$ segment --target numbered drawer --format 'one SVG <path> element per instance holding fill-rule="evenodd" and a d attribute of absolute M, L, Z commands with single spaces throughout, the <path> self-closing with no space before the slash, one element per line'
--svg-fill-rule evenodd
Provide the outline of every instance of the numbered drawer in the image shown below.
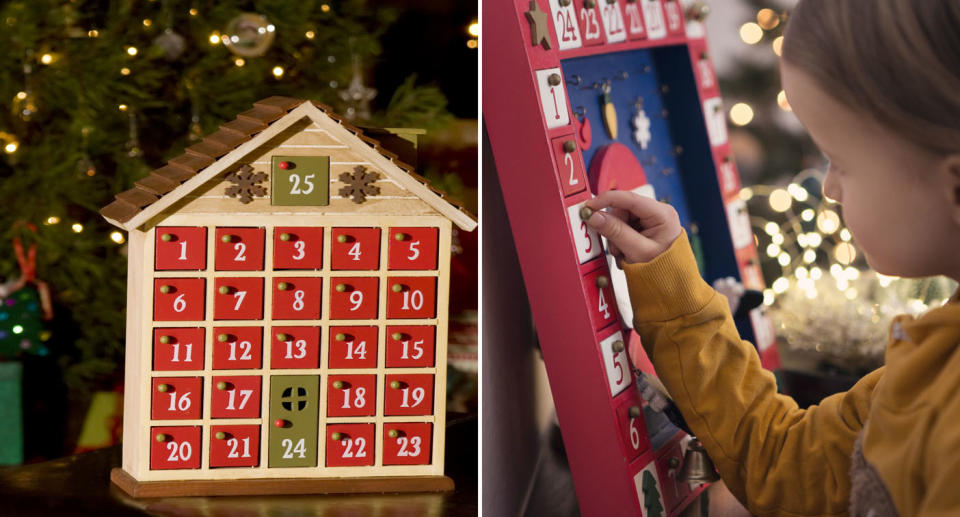
<path fill-rule="evenodd" d="M 272 328 L 271 368 L 290 369 L 319 368 L 320 346 L 320 327 L 276 326 Z"/>
<path fill-rule="evenodd" d="M 619 314 L 609 271 L 604 267 L 583 276 L 583 288 L 586 294 L 590 316 L 595 329 L 600 330 L 620 320 Z"/>
<path fill-rule="evenodd" d="M 602 255 L 603 251 L 601 245 L 599 234 L 589 227 L 581 216 L 581 211 L 585 206 L 587 199 L 567 207 L 568 217 L 573 243 L 576 250 L 579 263 L 583 264 Z"/>
<path fill-rule="evenodd" d="M 331 255 L 331 269 L 336 270 L 374 270 L 379 269 L 380 241 L 380 228 L 332 228 Z"/>
<path fill-rule="evenodd" d="M 205 313 L 204 300 L 205 278 L 156 278 L 154 282 L 154 321 L 204 321 Z"/>
<path fill-rule="evenodd" d="M 581 33 L 576 20 L 577 15 L 574 7 L 569 0 L 549 0 L 550 11 L 558 41 L 560 50 L 564 50 L 578 48 L 582 47 L 582 40 Z"/>
<path fill-rule="evenodd" d="M 201 449 L 201 426 L 164 426 L 164 427 L 151 427 L 151 451 L 150 466 L 151 470 L 196 469 L 200 469 Z"/>
<path fill-rule="evenodd" d="M 647 32 L 647 37 L 652 40 L 663 39 L 669 35 L 669 31 L 664 9 L 661 0 L 640 0 L 642 7 L 645 27 Z"/>
<path fill-rule="evenodd" d="M 326 467 L 353 466 L 370 466 L 374 464 L 375 424 L 361 424 L 328 424 L 326 428 Z"/>
<path fill-rule="evenodd" d="M 154 333 L 154 343 L 153 370 L 158 371 L 175 371 L 202 370 L 204 366 L 204 328 L 155 328 Z"/>
<path fill-rule="evenodd" d="M 731 201 L 726 205 L 726 209 L 731 236 L 735 250 L 739 250 L 752 245 L 755 243 L 751 224 L 746 202 L 738 198 Z"/>
<path fill-rule="evenodd" d="M 630 390 L 625 398 L 616 409 L 616 416 L 621 439 L 626 459 L 631 460 L 650 449 L 649 435 L 646 427 L 641 403 L 634 390 Z"/>
<path fill-rule="evenodd" d="M 213 346 L 213 369 L 217 370 L 236 369 L 260 369 L 262 362 L 262 341 L 263 327 L 214 327 L 213 332 L 214 339 Z"/>
<path fill-rule="evenodd" d="M 312 270 L 322 269 L 323 249 L 323 228 L 315 227 L 276 227 L 274 231 L 274 252 L 273 269 Z"/>
<path fill-rule="evenodd" d="M 585 190 L 587 182 L 583 159 L 573 135 L 553 139 L 552 144 L 554 155 L 558 169 L 560 182 L 564 196 L 569 196 Z"/>
<path fill-rule="evenodd" d="M 385 423 L 383 438 L 383 465 L 426 465 L 431 463 L 432 429 L 432 423 Z"/>
<path fill-rule="evenodd" d="M 390 277 L 388 281 L 389 291 L 387 295 L 387 318 L 394 319 L 422 319 L 436 317 L 436 291 L 437 277 Z"/>
<path fill-rule="evenodd" d="M 548 129 L 552 129 L 570 125 L 570 113 L 567 103 L 567 98 L 561 69 L 557 67 L 535 71 L 536 80 L 545 123 Z"/>
<path fill-rule="evenodd" d="M 269 432 L 268 467 L 316 467 L 318 454 L 319 386 L 319 375 L 278 376 L 271 377 L 270 398 L 270 419 L 272 423 Z"/>
<path fill-rule="evenodd" d="M 718 179 L 724 200 L 732 197 L 737 196 L 742 186 L 736 164 L 732 158 L 729 144 L 714 150 L 714 158 L 718 167 Z"/>
<path fill-rule="evenodd" d="M 260 320 L 263 316 L 263 279 L 258 277 L 239 277 L 235 278 L 214 278 L 214 320 Z"/>
<path fill-rule="evenodd" d="M 434 374 L 397 374 L 395 375 L 386 375 L 384 415 L 388 416 L 401 415 L 405 416 L 420 415 L 430 415 L 433 411 Z"/>
<path fill-rule="evenodd" d="M 206 227 L 157 227 L 155 232 L 156 236 L 155 251 L 155 269 L 159 271 L 168 270 L 202 270 L 206 268 Z"/>
<path fill-rule="evenodd" d="M 391 368 L 416 367 L 433 367 L 435 362 L 435 326 L 386 326 L 386 367 Z"/>
<path fill-rule="evenodd" d="M 260 418 L 261 384 L 261 376 L 213 376 L 212 381 L 213 388 L 211 392 L 211 418 Z"/>
<path fill-rule="evenodd" d="M 200 419 L 202 414 L 202 392 L 203 380 L 199 377 L 155 377 L 152 381 L 152 403 L 151 420 L 185 420 Z"/>
<path fill-rule="evenodd" d="M 328 376 L 327 399 L 327 417 L 359 416 L 372 416 L 376 414 L 376 400 L 377 386 L 376 375 L 348 375 L 332 374 Z"/>
<path fill-rule="evenodd" d="M 211 468 L 222 467 L 255 467 L 259 465 L 260 425 L 215 425 L 211 427 L 210 448 L 210 456 L 209 463 Z"/>
<path fill-rule="evenodd" d="M 215 248 L 215 270 L 220 271 L 260 271 L 264 269 L 264 240 L 265 230 L 261 228 L 217 228 L 215 234 L 216 241 Z"/>
<path fill-rule="evenodd" d="M 379 298 L 378 294 L 379 278 L 375 277 L 335 277 L 330 279 L 330 319 L 376 319 L 378 315 L 378 304 Z"/>
<path fill-rule="evenodd" d="M 691 47 L 691 60 L 694 66 L 694 70 L 698 88 L 705 94 L 710 95 L 715 95 L 719 93 L 717 79 L 712 60 L 711 60 L 705 44 L 695 47 Z"/>
<path fill-rule="evenodd" d="M 390 228 L 390 239 L 388 243 L 388 268 L 392 270 L 437 270 L 438 244 L 438 228 L 406 227 L 403 228 Z"/>
<path fill-rule="evenodd" d="M 330 328 L 329 360 L 328 365 L 330 369 L 373 368 L 377 368 L 378 352 L 378 337 L 379 329 L 375 326 L 335 326 Z"/>
<path fill-rule="evenodd" d="M 685 22 L 681 5 L 679 0 L 667 0 L 663 5 L 666 27 L 669 36 L 685 36 Z"/>
<path fill-rule="evenodd" d="M 661 448 L 657 453 L 657 469 L 667 510 L 674 510 L 691 492 L 689 483 L 677 479 L 682 463 L 683 457 L 679 439 L 674 441 Z"/>
<path fill-rule="evenodd" d="M 663 489 L 658 472 L 657 464 L 652 454 L 646 454 L 629 465 L 628 470 L 632 478 L 636 495 L 635 515 L 642 515 L 654 514 L 658 508 L 660 515 L 666 515 L 669 510 L 664 498 Z"/>
<path fill-rule="evenodd" d="M 632 373 L 629 362 L 624 339 L 620 331 L 616 331 L 602 339 L 599 344 L 600 351 L 612 397 L 614 397 L 632 384 Z"/>
<path fill-rule="evenodd" d="M 574 7 L 584 45 L 589 46 L 598 45 L 603 43 L 602 29 L 600 21 L 601 17 L 601 12 L 598 0 L 574 0 Z"/>
<path fill-rule="evenodd" d="M 322 277 L 286 277 L 273 279 L 273 318 L 277 320 L 299 320 L 308 319 L 313 320 L 320 319 L 322 292 Z"/>
<path fill-rule="evenodd" d="M 596 0 L 600 6 L 601 20 L 605 39 L 607 43 L 616 43 L 626 41 L 627 35 L 622 8 L 619 2 L 606 0 Z"/>
<path fill-rule="evenodd" d="M 627 37 L 632 40 L 643 39 L 647 38 L 647 30 L 644 21 L 644 9 L 642 4 L 643 0 L 620 0 L 621 8 L 623 9 L 624 23 L 627 33 Z"/>

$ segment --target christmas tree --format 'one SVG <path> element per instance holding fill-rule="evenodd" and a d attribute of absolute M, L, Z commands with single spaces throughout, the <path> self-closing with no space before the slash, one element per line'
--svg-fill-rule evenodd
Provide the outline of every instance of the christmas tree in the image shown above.
<path fill-rule="evenodd" d="M 112 383 L 122 369 L 126 296 L 125 236 L 108 225 L 96 211 L 142 177 L 260 99 L 273 95 L 307 98 L 328 104 L 360 126 L 437 128 L 451 120 L 444 97 L 436 87 L 417 85 L 414 77 L 407 77 L 379 107 L 372 102 L 377 92 L 364 84 L 381 50 L 380 39 L 398 14 L 395 10 L 362 0 L 326 1 L 263 0 L 258 2 L 183 0 L 126 1 L 122 0 L 28 1 L 5 2 L 0 9 L 0 96 L 6 109 L 0 111 L 0 242 L 10 243 L 16 235 L 26 244 L 36 244 L 36 277 L 49 283 L 57 310 L 57 345 L 49 347 L 64 369 L 65 379 L 73 388 Z M 0 244 L 0 279 L 16 279 L 20 269 L 10 246 Z M 28 232 L 19 221 L 36 223 L 38 232 Z"/>

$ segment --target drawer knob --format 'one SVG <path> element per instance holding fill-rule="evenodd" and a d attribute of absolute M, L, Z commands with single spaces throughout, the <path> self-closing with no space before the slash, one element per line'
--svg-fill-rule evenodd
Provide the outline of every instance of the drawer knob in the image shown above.
<path fill-rule="evenodd" d="M 596 5 L 596 0 L 585 0 L 584 3 L 585 7 L 589 9 L 593 9 Z"/>
<path fill-rule="evenodd" d="M 288 233 L 281 233 L 280 236 L 280 240 L 286 242 L 291 240 L 291 235 Z"/>
<path fill-rule="evenodd" d="M 219 286 L 218 291 L 219 293 L 225 295 L 230 293 L 231 288 L 228 286 Z"/>
<path fill-rule="evenodd" d="M 680 459 L 677 457 L 672 457 L 668 459 L 668 464 L 671 469 L 674 469 L 680 466 Z"/>
<path fill-rule="evenodd" d="M 402 340 L 403 336 L 403 334 L 399 332 L 394 332 L 391 337 L 395 340 L 399 341 Z"/>
<path fill-rule="evenodd" d="M 340 341 L 345 341 L 346 339 L 346 335 L 343 333 L 339 333 L 335 335 L 335 340 Z"/>
<path fill-rule="evenodd" d="M 331 435 L 331 439 L 335 441 L 339 441 L 343 438 L 343 434 L 339 432 L 333 432 Z"/>
<path fill-rule="evenodd" d="M 285 282 L 279 282 L 277 285 L 277 289 L 281 291 L 284 291 L 289 289 L 290 285 L 289 283 Z"/>
<path fill-rule="evenodd" d="M 156 441 L 160 442 L 164 442 L 168 440 L 168 436 L 166 434 L 160 433 L 156 435 Z"/>
<path fill-rule="evenodd" d="M 229 341 L 229 335 L 227 334 L 219 334 L 217 337 L 218 342 L 224 343 Z"/>
<path fill-rule="evenodd" d="M 576 143 L 572 140 L 567 140 L 563 142 L 563 151 L 566 153 L 571 153 L 575 151 L 576 149 Z"/>
<path fill-rule="evenodd" d="M 170 390 L 171 386 L 167 384 L 163 383 L 164 384 L 159 384 L 156 389 L 160 392 L 166 392 Z"/>
<path fill-rule="evenodd" d="M 173 235 L 169 233 L 165 233 L 161 235 L 161 240 L 164 242 L 169 242 L 173 240 Z"/>
<path fill-rule="evenodd" d="M 292 167 L 292 163 L 288 161 L 281 161 L 278 165 L 280 169 L 284 170 L 288 170 Z"/>
<path fill-rule="evenodd" d="M 227 390 L 228 388 L 228 383 L 224 381 L 219 381 L 217 384 L 217 389 L 222 391 L 223 390 Z"/>
<path fill-rule="evenodd" d="M 610 282 L 608 277 L 603 275 L 601 275 L 596 278 L 596 286 L 601 289 L 605 288 L 609 286 Z"/>
<path fill-rule="evenodd" d="M 334 381 L 332 385 L 335 389 L 343 389 L 344 385 L 343 381 L 339 380 L 335 381 Z"/>
<path fill-rule="evenodd" d="M 226 234 L 221 237 L 221 241 L 225 243 L 229 243 L 232 242 L 233 238 L 233 236 L 228 234 Z"/>
<path fill-rule="evenodd" d="M 613 342 L 611 347 L 614 352 L 616 353 L 620 353 L 624 351 L 625 350 L 625 346 L 623 341 L 622 340 L 618 340 L 614 342 Z"/>
<path fill-rule="evenodd" d="M 628 411 L 628 415 L 631 419 L 638 418 L 642 415 L 642 411 L 640 407 L 638 406 L 631 406 Z"/>
<path fill-rule="evenodd" d="M 403 233 L 396 233 L 394 237 L 396 241 L 402 241 L 406 240 L 407 236 Z"/>
<path fill-rule="evenodd" d="M 173 287 L 169 285 L 161 285 L 160 288 L 160 292 L 164 294 L 168 294 L 173 291 Z"/>
<path fill-rule="evenodd" d="M 339 236 L 338 234 L 337 241 L 340 243 L 344 243 L 348 242 L 349 238 L 350 237 L 344 234 L 340 234 Z"/>
<path fill-rule="evenodd" d="M 159 342 L 163 344 L 167 344 L 171 343 L 172 340 L 171 336 L 166 335 L 162 335 L 159 339 Z"/>
<path fill-rule="evenodd" d="M 281 342 L 285 342 L 290 340 L 290 336 L 284 333 L 280 333 L 276 335 L 277 340 Z"/>
<path fill-rule="evenodd" d="M 277 428 L 282 428 L 287 427 L 287 421 L 283 419 L 276 419 L 274 422 L 274 426 Z"/>
<path fill-rule="evenodd" d="M 589 219 L 592 215 L 594 211 L 590 208 L 586 206 L 585 206 L 580 209 L 579 214 L 581 219 L 585 221 Z"/>
<path fill-rule="evenodd" d="M 226 439 L 226 433 L 222 431 L 219 431 L 215 433 L 215 438 L 219 440 L 223 440 Z"/>
<path fill-rule="evenodd" d="M 394 284 L 392 287 L 392 291 L 398 293 L 404 290 L 404 286 L 401 284 Z"/>
<path fill-rule="evenodd" d="M 335 288 L 337 292 L 343 292 L 347 291 L 348 287 L 347 284 L 340 283 L 342 284 L 337 284 Z"/>
<path fill-rule="evenodd" d="M 388 432 L 388 436 L 391 438 L 395 438 L 399 437 L 399 431 L 395 429 L 390 429 Z"/>
<path fill-rule="evenodd" d="M 393 389 L 399 389 L 401 386 L 401 382 L 399 381 L 393 380 L 395 381 L 391 381 L 390 386 Z"/>

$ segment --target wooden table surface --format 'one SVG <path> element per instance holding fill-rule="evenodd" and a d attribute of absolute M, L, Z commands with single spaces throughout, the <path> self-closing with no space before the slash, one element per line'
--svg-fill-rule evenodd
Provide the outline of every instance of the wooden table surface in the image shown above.
<path fill-rule="evenodd" d="M 109 470 L 121 464 L 121 450 L 118 446 L 22 467 L 0 469 L 0 515 L 33 516 L 141 516 L 145 515 L 186 517 L 203 516 L 226 517 L 282 516 L 287 517 L 306 515 L 338 517 L 474 516 L 478 514 L 477 477 L 477 415 L 448 415 L 447 444 L 445 474 L 453 478 L 456 484 L 455 492 L 440 494 L 390 494 L 335 496 L 275 496 L 132 499 L 109 481 Z"/>

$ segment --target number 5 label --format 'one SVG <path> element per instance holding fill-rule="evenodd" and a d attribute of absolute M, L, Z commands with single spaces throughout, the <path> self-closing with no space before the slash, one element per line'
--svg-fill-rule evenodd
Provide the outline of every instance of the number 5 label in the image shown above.
<path fill-rule="evenodd" d="M 329 206 L 330 160 L 329 156 L 273 156 L 271 166 L 271 187 L 270 192 L 272 205 L 293 206 Z"/>
<path fill-rule="evenodd" d="M 547 128 L 554 128 L 566 126 L 570 124 L 566 95 L 560 68 L 553 68 L 536 71 L 537 84 L 539 90 L 542 109 Z"/>
<path fill-rule="evenodd" d="M 632 375 L 627 357 L 626 347 L 626 343 L 621 332 L 616 332 L 600 342 L 600 346 L 603 360 L 612 396 L 616 396 L 630 385 L 632 381 Z"/>

